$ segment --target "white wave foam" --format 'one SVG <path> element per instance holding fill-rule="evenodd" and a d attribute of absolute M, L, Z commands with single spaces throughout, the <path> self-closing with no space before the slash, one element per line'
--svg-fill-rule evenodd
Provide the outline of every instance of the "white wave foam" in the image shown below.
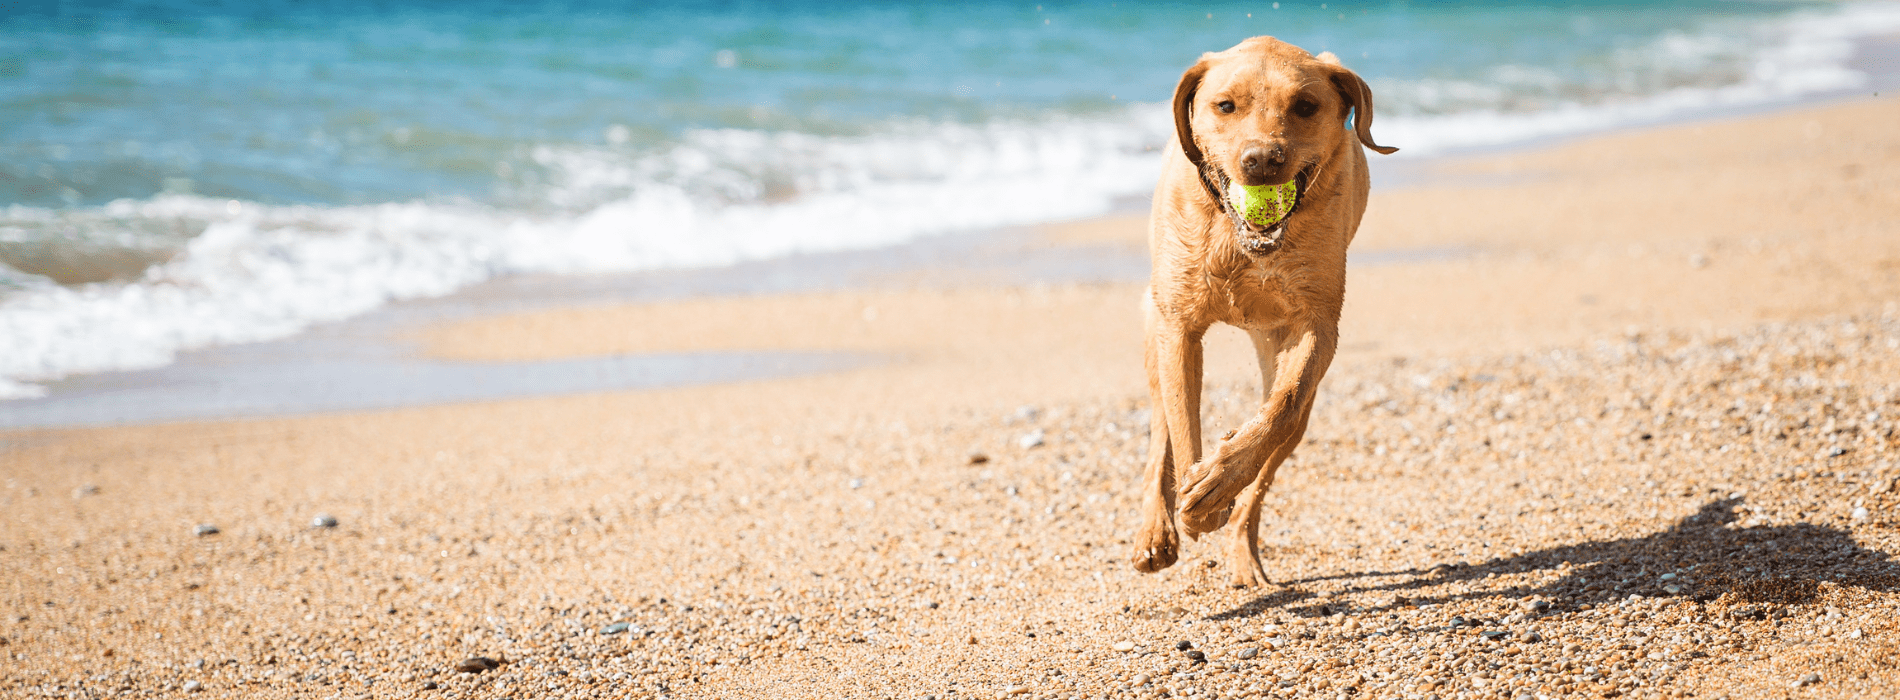
<path fill-rule="evenodd" d="M 1115 198 L 1153 187 L 1158 163 L 1153 150 L 1167 138 L 1166 116 L 1147 106 L 1101 119 L 981 126 L 914 126 L 877 136 L 847 139 L 737 131 L 696 132 L 667 154 L 634 160 L 608 152 L 544 150 L 536 156 L 561 177 L 549 198 L 570 214 L 529 215 L 466 202 L 389 204 L 351 207 L 267 206 L 176 195 L 107 204 L 95 219 L 172 219 L 202 222 L 205 228 L 172 261 L 153 267 L 137 282 L 63 287 L 28 283 L 0 301 L 0 398 L 43 395 L 39 382 L 77 373 L 161 366 L 182 349 L 283 337 L 314 323 L 350 318 L 393 300 L 440 295 L 494 276 L 515 273 L 578 273 L 719 265 L 796 253 L 884 246 L 939 233 L 1089 216 L 1107 212 Z M 766 186 L 775 175 L 745 174 L 745 168 L 778 168 L 794 180 L 789 198 L 776 202 Z M 12 219 L 45 218 L 46 211 L 14 207 Z"/>
<path fill-rule="evenodd" d="M 1662 36 L 1650 45 L 1622 52 L 1608 78 L 1632 94 L 1567 100 L 1551 98 L 1532 112 L 1485 106 L 1444 114 L 1419 114 L 1377 119 L 1374 128 L 1382 142 L 1402 146 L 1402 155 L 1421 156 L 1463 148 L 1499 145 L 1648 123 L 1731 109 L 1787 103 L 1810 96 L 1849 90 L 1865 85 L 1869 77 L 1849 66 L 1857 39 L 1900 32 L 1900 2 L 1850 4 L 1802 11 L 1767 23 L 1745 25 L 1722 23 L 1695 34 L 1675 32 Z M 1490 82 L 1422 81 L 1388 90 L 1431 112 L 1453 105 L 1498 105 L 1512 102 L 1512 95 L 1557 93 L 1552 89 L 1511 89 L 1505 85 L 1548 84 L 1556 79 L 1540 71 L 1506 66 Z M 1717 80 L 1730 70 L 1737 74 L 1730 80 Z"/>

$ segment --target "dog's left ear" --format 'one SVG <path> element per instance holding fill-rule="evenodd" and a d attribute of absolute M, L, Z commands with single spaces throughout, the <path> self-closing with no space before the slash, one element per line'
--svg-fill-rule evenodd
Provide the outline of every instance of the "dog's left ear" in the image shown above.
<path fill-rule="evenodd" d="M 1337 58 L 1325 51 L 1318 59 L 1333 66 L 1331 82 L 1353 112 L 1354 128 L 1358 139 L 1364 146 L 1381 154 L 1392 154 L 1399 148 L 1379 146 L 1374 142 L 1370 129 L 1374 114 L 1372 95 L 1368 85 L 1354 72 L 1339 65 Z"/>

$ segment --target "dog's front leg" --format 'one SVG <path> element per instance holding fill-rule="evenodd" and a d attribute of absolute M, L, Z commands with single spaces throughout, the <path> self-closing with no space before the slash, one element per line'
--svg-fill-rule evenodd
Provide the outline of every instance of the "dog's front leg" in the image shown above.
<path fill-rule="evenodd" d="M 1202 366 L 1201 335 L 1162 317 L 1151 301 L 1147 313 L 1145 360 L 1151 403 L 1151 436 L 1147 470 L 1143 483 L 1143 514 L 1132 557 L 1136 569 L 1151 573 L 1172 566 L 1178 559 L 1179 538 L 1174 519 L 1177 482 L 1200 456 L 1199 402 Z"/>
<path fill-rule="evenodd" d="M 1304 434 L 1305 422 L 1317 387 L 1333 357 L 1337 343 L 1336 327 L 1307 327 L 1294 334 L 1295 343 L 1280 350 L 1276 362 L 1275 378 L 1259 413 L 1230 439 L 1222 443 L 1211 459 L 1197 465 L 1181 481 L 1180 514 L 1187 535 L 1194 537 L 1225 525 L 1228 508 L 1243 489 L 1255 481 L 1269 457 L 1274 458 L 1274 467 L 1289 454 Z"/>

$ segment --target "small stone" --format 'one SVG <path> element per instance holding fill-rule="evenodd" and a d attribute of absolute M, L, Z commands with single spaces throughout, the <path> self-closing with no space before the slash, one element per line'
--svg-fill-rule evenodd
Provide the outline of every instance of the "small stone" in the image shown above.
<path fill-rule="evenodd" d="M 863 487 L 865 482 L 860 478 L 855 478 L 849 481 L 849 487 L 852 489 L 859 489 Z"/>
<path fill-rule="evenodd" d="M 627 631 L 631 623 L 622 621 L 610 624 L 602 628 L 598 633 L 602 635 L 609 635 L 618 634 Z"/>
<path fill-rule="evenodd" d="M 1019 685 L 1008 687 L 1004 694 L 1007 696 L 1011 696 L 1027 694 L 1029 690 L 1028 686 Z"/>
<path fill-rule="evenodd" d="M 1043 430 L 1038 429 L 1022 435 L 1018 441 L 1019 446 L 1024 449 L 1031 449 L 1042 446 L 1045 442 L 1045 434 Z"/>
<path fill-rule="evenodd" d="M 987 454 L 980 452 L 971 452 L 968 456 L 968 464 L 975 465 L 983 464 L 989 462 L 990 458 Z"/>
<path fill-rule="evenodd" d="M 1199 650 L 1190 649 L 1185 652 L 1185 654 L 1193 663 L 1203 663 L 1206 661 L 1206 657 L 1205 653 Z"/>
<path fill-rule="evenodd" d="M 1151 680 L 1149 676 L 1145 674 L 1138 674 L 1130 680 L 1131 685 L 1138 686 L 1146 684 Z"/>
<path fill-rule="evenodd" d="M 196 680 L 184 682 L 183 687 L 184 692 L 197 692 L 202 690 L 202 684 Z"/>
<path fill-rule="evenodd" d="M 433 690 L 438 688 L 438 684 L 433 681 L 427 681 L 422 684 L 421 689 L 426 690 Z"/>
<path fill-rule="evenodd" d="M 1548 611 L 1551 606 L 1549 602 L 1541 599 L 1537 599 L 1524 602 L 1523 605 L 1524 609 L 1531 612 L 1540 614 Z"/>
<path fill-rule="evenodd" d="M 1870 513 L 1866 507 L 1855 507 L 1851 512 L 1851 517 L 1855 520 L 1865 520 L 1869 518 Z"/>
<path fill-rule="evenodd" d="M 1507 630 L 1487 630 L 1480 633 L 1486 640 L 1500 640 L 1512 634 Z"/>
<path fill-rule="evenodd" d="M 1535 631 L 1531 631 L 1522 636 L 1522 641 L 1529 643 L 1535 643 L 1543 641 L 1543 638 L 1539 632 Z"/>
<path fill-rule="evenodd" d="M 1191 642 L 1187 640 L 1183 640 L 1176 643 L 1175 648 L 1180 651 L 1186 651 L 1192 649 L 1193 646 Z"/>
<path fill-rule="evenodd" d="M 1134 642 L 1125 640 L 1114 643 L 1111 647 L 1118 652 L 1128 652 L 1134 650 L 1136 646 Z"/>
<path fill-rule="evenodd" d="M 198 524 L 194 529 L 194 535 L 201 537 L 219 534 L 220 530 L 215 524 Z"/>
<path fill-rule="evenodd" d="M 1243 660 L 1249 660 L 1254 658 L 1259 654 L 1260 650 L 1258 647 L 1250 647 L 1240 651 L 1236 654 L 1236 658 Z"/>
<path fill-rule="evenodd" d="M 1664 591 L 1672 595 L 1681 593 L 1683 589 L 1681 585 L 1670 584 L 1663 587 Z"/>
<path fill-rule="evenodd" d="M 1834 447 L 1823 451 L 1824 456 L 1827 458 L 1832 458 L 1845 455 L 1848 451 L 1847 449 L 1839 447 Z"/>
<path fill-rule="evenodd" d="M 317 515 L 311 520 L 311 528 L 334 528 L 338 526 L 338 520 L 333 516 L 327 513 Z"/>
<path fill-rule="evenodd" d="M 1811 673 L 1797 680 L 1792 686 L 1798 688 L 1818 684 L 1822 682 L 1821 676 L 1817 673 Z"/>
<path fill-rule="evenodd" d="M 1660 576 L 1660 580 L 1665 581 L 1673 581 L 1679 577 L 1674 573 L 1665 573 Z"/>
<path fill-rule="evenodd" d="M 478 673 L 497 668 L 501 665 L 498 661 L 487 657 L 475 656 L 463 660 L 454 665 L 454 670 L 465 673 Z"/>
<path fill-rule="evenodd" d="M 1847 636 L 1849 639 L 1856 640 L 1861 639 L 1864 635 L 1863 630 L 1859 628 L 1855 628 L 1849 632 Z"/>

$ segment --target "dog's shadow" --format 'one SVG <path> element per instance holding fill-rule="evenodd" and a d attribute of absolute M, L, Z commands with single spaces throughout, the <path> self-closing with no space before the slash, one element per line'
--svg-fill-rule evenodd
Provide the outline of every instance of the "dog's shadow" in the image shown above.
<path fill-rule="evenodd" d="M 1634 594 L 1649 597 L 1679 597 L 1708 602 L 1731 592 L 1737 602 L 1789 605 L 1815 600 L 1824 582 L 1882 592 L 1900 589 L 1900 569 L 1886 553 L 1860 547 L 1846 530 L 1807 523 L 1775 526 L 1735 527 L 1737 498 L 1713 500 L 1667 529 L 1645 537 L 1578 543 L 1465 565 L 1449 562 L 1424 570 L 1356 572 L 1283 582 L 1277 590 L 1210 617 L 1216 620 L 1247 618 L 1272 609 L 1283 609 L 1304 616 L 1329 616 L 1336 604 L 1320 601 L 1302 585 L 1323 581 L 1397 577 L 1402 580 L 1374 585 L 1351 585 L 1331 596 L 1375 591 L 1395 594 L 1392 600 L 1370 610 L 1376 611 L 1402 605 L 1417 605 L 1483 598 L 1534 598 L 1547 601 L 1559 610 L 1623 600 Z M 1539 585 L 1476 586 L 1469 592 L 1434 594 L 1429 588 L 1539 570 L 1565 571 L 1558 579 Z"/>

